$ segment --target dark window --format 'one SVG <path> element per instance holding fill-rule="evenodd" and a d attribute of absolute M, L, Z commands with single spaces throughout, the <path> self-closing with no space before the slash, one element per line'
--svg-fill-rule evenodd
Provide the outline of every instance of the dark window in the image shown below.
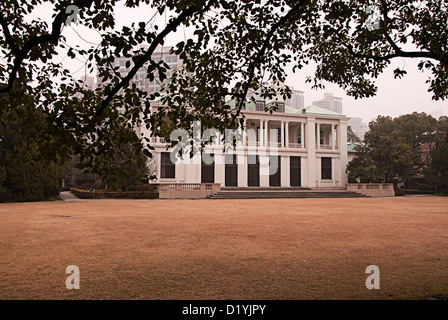
<path fill-rule="evenodd" d="M 204 161 L 204 156 L 202 157 L 201 172 L 201 183 L 214 183 L 215 168 L 214 161 L 214 154 L 209 154 L 205 155 L 209 157 L 208 161 Z M 207 162 L 213 162 L 211 163 L 205 163 Z"/>
<path fill-rule="evenodd" d="M 248 186 L 251 187 L 258 187 L 260 186 L 259 177 L 260 166 L 258 156 L 256 155 L 248 155 Z"/>
<path fill-rule="evenodd" d="M 161 178 L 170 178 L 174 179 L 175 177 L 175 164 L 171 162 L 170 153 L 168 152 L 162 152 L 161 155 Z"/>
<path fill-rule="evenodd" d="M 275 111 L 280 112 L 284 113 L 285 111 L 284 103 L 277 103 L 277 110 Z"/>
<path fill-rule="evenodd" d="M 299 128 L 298 131 L 298 144 L 301 144 L 302 143 L 301 138 L 301 128 Z"/>
<path fill-rule="evenodd" d="M 301 157 L 294 156 L 290 156 L 290 185 L 293 186 L 301 186 Z"/>
<path fill-rule="evenodd" d="M 322 159 L 321 157 L 321 179 L 330 180 L 332 179 L 332 158 L 327 157 L 323 157 Z"/>
<path fill-rule="evenodd" d="M 269 185 L 272 187 L 280 187 L 281 185 L 281 164 L 280 160 L 281 160 L 280 156 L 270 156 L 269 167 Z"/>
<path fill-rule="evenodd" d="M 236 155 L 229 154 L 225 154 L 225 186 L 232 187 L 236 187 L 238 184 L 238 172 L 237 159 Z"/>
<path fill-rule="evenodd" d="M 320 144 L 323 145 L 324 143 L 324 131 L 320 131 Z"/>
<path fill-rule="evenodd" d="M 265 102 L 263 101 L 257 101 L 256 104 L 256 111 L 264 111 L 265 109 Z"/>

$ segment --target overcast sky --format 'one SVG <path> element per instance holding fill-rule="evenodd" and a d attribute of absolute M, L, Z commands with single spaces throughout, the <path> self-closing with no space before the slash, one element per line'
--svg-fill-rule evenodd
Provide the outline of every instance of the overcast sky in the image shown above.
<path fill-rule="evenodd" d="M 336 85 L 326 83 L 326 90 L 312 90 L 310 84 L 305 83 L 306 77 L 313 74 L 313 67 L 308 67 L 298 71 L 294 74 L 291 66 L 286 84 L 304 92 L 305 106 L 311 105 L 314 101 L 322 99 L 325 92 L 329 92 L 342 99 L 344 114 L 350 117 L 360 117 L 367 123 L 380 115 L 394 117 L 416 111 L 429 113 L 438 118 L 441 115 L 448 115 L 448 101 L 435 101 L 431 99 L 432 95 L 427 90 L 428 86 L 425 82 L 429 75 L 418 70 L 417 65 L 420 59 L 409 59 L 395 58 L 391 65 L 377 80 L 378 92 L 376 96 L 371 98 L 355 99 L 346 95 L 344 91 Z M 73 25 L 66 28 L 63 33 L 67 38 L 67 42 L 73 46 L 77 44 L 84 47 L 92 46 L 87 41 L 94 43 L 100 43 L 100 36 L 81 25 Z M 146 22 L 153 16 L 148 6 L 135 10 L 128 9 L 120 6 L 116 13 L 117 28 L 125 24 L 129 26 L 131 21 L 138 22 L 142 21 Z M 173 45 L 182 40 L 189 37 L 192 33 L 180 27 L 176 33 L 167 39 L 166 45 Z M 71 61 L 67 57 L 64 61 L 77 78 L 84 75 L 83 63 L 77 60 Z M 404 65 L 408 73 L 403 79 L 394 79 L 393 70 L 398 67 L 403 68 Z M 39 10 L 39 17 L 51 17 L 51 11 L 49 7 Z M 153 22 L 163 28 L 165 24 L 165 16 L 156 18 Z M 72 27 L 79 33 L 77 34 L 73 31 Z"/>

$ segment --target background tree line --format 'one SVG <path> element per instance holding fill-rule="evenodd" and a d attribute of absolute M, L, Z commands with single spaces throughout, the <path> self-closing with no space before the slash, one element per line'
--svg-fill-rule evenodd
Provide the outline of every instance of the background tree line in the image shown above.
<path fill-rule="evenodd" d="M 313 61 L 317 66 L 315 72 L 306 79 L 316 88 L 323 88 L 326 82 L 337 84 L 355 98 L 371 97 L 377 93 L 376 79 L 387 69 L 394 58 L 419 58 L 418 70 L 427 71 L 427 85 L 435 100 L 448 98 L 448 31 L 448 2 L 440 0 L 431 1 L 363 0 L 359 1 L 289 0 L 200 0 L 144 0 L 136 1 L 98 0 L 16 0 L 0 1 L 0 114 L 8 118 L 7 122 L 21 124 L 21 133 L 30 135 L 27 150 L 34 150 L 54 164 L 77 155 L 81 166 L 89 166 L 92 172 L 102 176 L 118 174 L 122 166 L 111 165 L 120 145 L 128 145 L 149 157 L 152 149 L 149 137 L 138 137 L 139 144 L 129 131 L 136 127 L 152 128 L 152 135 L 166 137 L 175 128 L 191 130 L 193 121 L 200 120 L 205 127 L 222 130 L 235 128 L 245 119 L 241 111 L 250 91 L 259 91 L 264 99 L 285 99 L 291 96 L 291 90 L 284 85 L 289 65 L 295 72 Z M 193 31 L 192 37 L 174 43 L 172 51 L 183 60 L 183 69 L 175 72 L 161 92 L 142 92 L 132 81 L 138 70 L 145 68 L 149 81 L 166 81 L 169 65 L 152 57 L 158 45 L 165 45 L 176 30 L 186 27 Z M 101 37 L 99 43 L 80 48 L 75 46 L 64 34 L 65 22 L 71 14 L 65 10 L 72 4 L 79 8 L 79 23 Z M 74 78 L 63 62 L 65 58 L 85 61 L 85 73 L 95 73 L 103 82 L 93 90 Z M 148 18 L 143 21 L 129 21 L 119 29 L 116 24 L 118 2 L 126 9 L 148 10 Z M 117 57 L 131 58 L 130 71 L 123 75 L 113 63 Z M 403 164 L 407 163 L 407 150 L 394 149 Z M 39 11 L 44 7 L 52 8 L 51 17 L 44 19 Z M 164 105 L 155 112 L 150 111 L 153 100 L 160 100 Z M 225 96 L 237 101 L 235 109 L 223 102 Z M 394 77 L 405 77 L 406 70 L 399 68 L 394 71 Z M 387 169 L 383 179 L 393 179 L 395 172 Z M 8 180 L 6 166 L 0 173 L 5 185 Z M 379 21 L 375 29 L 368 26 L 373 17 Z M 396 164 L 396 172 L 403 168 Z M 156 24 L 154 19 L 166 22 Z M 33 130 L 37 122 L 39 130 Z M 177 142 L 166 140 L 173 145 Z"/>
<path fill-rule="evenodd" d="M 403 183 L 405 188 L 416 188 L 437 190 L 448 189 L 448 172 L 447 168 L 448 158 L 447 146 L 448 118 L 443 116 L 438 119 L 424 113 L 414 113 L 393 118 L 388 116 L 378 116 L 376 120 L 369 123 L 370 130 L 366 133 L 363 143 L 355 146 L 356 156 L 347 166 L 349 182 L 359 182 L 363 183 L 382 182 L 398 184 Z"/>
<path fill-rule="evenodd" d="M 122 191 L 130 190 L 142 184 L 147 183 L 155 166 L 148 165 L 148 158 L 142 153 L 139 139 L 131 129 L 124 133 L 130 136 L 126 139 L 120 141 L 119 136 L 110 135 L 113 151 L 105 152 L 92 163 L 82 161 L 79 155 L 74 154 L 68 159 L 59 158 L 44 152 L 38 147 L 41 127 L 44 120 L 44 114 L 36 115 L 31 118 L 33 123 L 25 123 L 31 119 L 13 120 L 8 116 L 4 114 L 0 128 L 0 202 L 23 201 L 36 201 L 56 199 L 59 195 L 61 187 L 80 186 L 91 188 L 108 188 L 113 190 Z M 41 121 L 33 121 L 38 118 Z"/>

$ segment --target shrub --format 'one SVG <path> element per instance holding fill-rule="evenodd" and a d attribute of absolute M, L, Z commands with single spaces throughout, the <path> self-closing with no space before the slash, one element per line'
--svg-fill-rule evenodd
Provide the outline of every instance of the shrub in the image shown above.
<path fill-rule="evenodd" d="M 152 191 L 124 191 L 122 192 L 107 190 L 101 192 L 99 191 L 94 192 L 76 188 L 71 188 L 70 190 L 73 194 L 79 198 L 84 199 L 101 199 L 105 198 L 114 199 L 156 199 L 160 196 L 156 190 L 156 187 L 152 187 L 155 189 Z"/>
<path fill-rule="evenodd" d="M 405 194 L 435 194 L 435 191 L 433 190 L 425 190 L 409 189 L 401 189 L 403 190 Z"/>
<path fill-rule="evenodd" d="M 434 189 L 431 185 L 423 183 L 422 184 L 418 184 L 416 188 L 418 190 L 429 190 L 433 191 Z"/>

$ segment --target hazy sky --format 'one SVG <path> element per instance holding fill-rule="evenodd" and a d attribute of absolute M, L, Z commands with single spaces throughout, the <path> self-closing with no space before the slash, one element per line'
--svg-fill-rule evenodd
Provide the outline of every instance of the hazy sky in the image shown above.
<path fill-rule="evenodd" d="M 336 85 L 326 83 L 326 90 L 320 90 L 318 91 L 311 89 L 311 84 L 305 83 L 306 75 L 311 75 L 313 71 L 311 68 L 304 73 L 290 74 L 287 84 L 305 92 L 305 105 L 309 105 L 314 101 L 322 99 L 324 92 L 331 92 L 336 96 L 342 98 L 343 108 L 343 113 L 350 117 L 361 117 L 366 123 L 374 119 L 379 115 L 395 117 L 404 114 L 411 113 L 415 111 L 429 113 L 438 118 L 441 115 L 448 115 L 448 101 L 436 101 L 432 100 L 432 94 L 427 91 L 428 86 L 425 82 L 428 77 L 428 73 L 423 73 L 417 69 L 418 59 L 398 59 L 393 60 L 389 68 L 380 76 L 376 82 L 378 89 L 377 95 L 370 98 L 356 99 L 346 95 L 343 89 Z M 394 79 L 393 70 L 398 67 L 402 68 L 404 64 L 408 73 L 403 79 Z"/>
<path fill-rule="evenodd" d="M 385 115 L 394 117 L 415 111 L 429 113 L 438 118 L 441 115 L 448 115 L 448 101 L 435 101 L 431 99 L 431 95 L 427 90 L 428 86 L 425 82 L 429 75 L 417 70 L 418 59 L 409 59 L 395 58 L 391 65 L 377 80 L 378 92 L 376 96 L 371 98 L 355 99 L 346 95 L 344 91 L 336 85 L 326 83 L 326 90 L 312 90 L 310 84 L 305 83 L 306 77 L 313 74 L 313 67 L 308 67 L 298 71 L 294 74 L 291 66 L 286 84 L 304 92 L 305 106 L 311 105 L 314 101 L 322 99 L 325 92 L 331 92 L 336 96 L 342 98 L 343 108 L 343 113 L 350 117 L 361 117 L 366 123 L 374 119 L 379 115 Z M 100 35 L 80 25 L 73 25 L 66 28 L 63 33 L 67 38 L 67 43 L 73 46 L 77 44 L 83 47 L 92 46 L 87 41 L 94 43 L 100 43 Z M 132 20 L 137 23 L 141 21 L 146 22 L 154 15 L 148 6 L 135 10 L 120 7 L 116 11 L 117 28 L 125 24 L 129 26 Z M 64 61 L 77 78 L 84 75 L 83 63 L 77 60 L 71 61 L 67 57 Z M 172 45 L 190 36 L 191 32 L 180 27 L 176 33 L 168 38 L 165 44 Z M 404 65 L 408 73 L 403 79 L 394 79 L 393 70 L 398 67 L 403 68 Z M 47 7 L 39 11 L 39 17 L 51 16 L 51 10 Z M 152 21 L 161 27 L 165 26 L 165 17 L 163 16 Z M 73 31 L 72 27 L 79 33 L 77 34 Z M 61 55 L 61 60 L 65 57 Z"/>

